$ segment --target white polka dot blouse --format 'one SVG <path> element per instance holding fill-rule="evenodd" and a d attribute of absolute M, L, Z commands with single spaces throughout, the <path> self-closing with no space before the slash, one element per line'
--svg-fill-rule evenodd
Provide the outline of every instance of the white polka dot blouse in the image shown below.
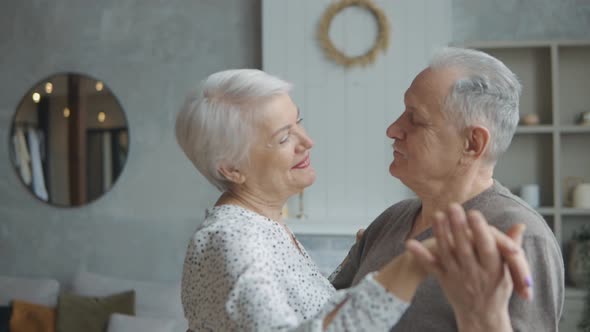
<path fill-rule="evenodd" d="M 209 210 L 203 223 L 194 234 L 189 243 L 183 269 L 182 284 L 182 300 L 190 331 L 322 331 L 324 318 L 339 304 L 344 303 L 328 327 L 327 331 L 387 331 L 396 323 L 409 305 L 388 292 L 369 275 L 355 287 L 346 290 L 336 291 L 327 279 L 322 275 L 301 244 L 292 240 L 291 234 L 277 222 L 251 211 L 235 205 L 220 205 Z"/>

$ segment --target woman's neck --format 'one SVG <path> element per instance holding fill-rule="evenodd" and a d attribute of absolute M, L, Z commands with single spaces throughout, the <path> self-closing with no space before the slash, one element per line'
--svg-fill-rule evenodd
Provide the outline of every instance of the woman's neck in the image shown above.
<path fill-rule="evenodd" d="M 268 200 L 244 190 L 229 190 L 224 192 L 215 204 L 216 206 L 226 204 L 237 205 L 257 213 L 270 219 L 281 222 L 282 210 L 286 200 L 282 201 L 272 201 Z"/>

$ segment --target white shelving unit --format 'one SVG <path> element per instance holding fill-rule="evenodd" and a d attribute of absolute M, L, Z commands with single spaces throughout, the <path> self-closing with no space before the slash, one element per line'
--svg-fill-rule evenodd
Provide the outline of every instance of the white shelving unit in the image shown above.
<path fill-rule="evenodd" d="M 565 178 L 570 177 L 583 178 L 590 182 L 590 126 L 576 125 L 575 118 L 583 111 L 590 111 L 590 40 L 586 41 L 544 41 L 478 42 L 468 43 L 464 46 L 481 50 L 492 55 L 501 60 L 518 75 L 523 84 L 523 92 L 521 100 L 521 115 L 536 113 L 540 119 L 540 124 L 533 126 L 519 126 L 510 148 L 500 161 L 496 170 L 498 180 L 516 192 L 523 184 L 536 183 L 541 186 L 541 206 L 538 210 L 544 216 L 562 245 L 566 245 L 575 230 L 586 221 L 590 224 L 590 209 L 576 209 L 566 205 L 570 188 L 565 188 Z"/>
<path fill-rule="evenodd" d="M 522 185 L 533 183 L 539 184 L 541 191 L 541 206 L 537 209 L 551 227 L 563 250 L 567 248 L 567 244 L 575 231 L 585 224 L 590 225 L 590 209 L 579 209 L 567 205 L 570 188 L 566 188 L 566 177 L 582 178 L 590 182 L 590 126 L 575 125 L 576 117 L 583 111 L 590 111 L 590 40 L 587 41 L 529 41 L 507 42 L 480 42 L 466 43 L 466 47 L 482 50 L 501 60 L 518 75 L 523 85 L 523 92 L 521 100 L 521 115 L 536 113 L 540 119 L 540 124 L 533 126 L 519 126 L 510 148 L 498 163 L 495 175 L 497 179 L 516 193 Z M 566 292 L 566 303 L 561 327 L 562 331 L 575 331 L 575 326 L 582 312 L 583 290 L 568 288 Z M 567 251 L 563 256 L 567 261 Z"/>

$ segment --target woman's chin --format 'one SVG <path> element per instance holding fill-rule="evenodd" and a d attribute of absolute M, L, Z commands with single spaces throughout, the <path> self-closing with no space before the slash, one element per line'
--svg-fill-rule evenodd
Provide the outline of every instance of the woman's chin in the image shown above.
<path fill-rule="evenodd" d="M 305 176 L 302 177 L 300 185 L 301 189 L 302 190 L 303 190 L 310 186 L 315 182 L 316 178 L 316 174 L 314 169 L 310 167 L 306 172 Z"/>

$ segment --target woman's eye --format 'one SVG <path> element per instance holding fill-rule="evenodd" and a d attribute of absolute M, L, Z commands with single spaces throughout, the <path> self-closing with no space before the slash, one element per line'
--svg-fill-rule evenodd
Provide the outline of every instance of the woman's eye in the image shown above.
<path fill-rule="evenodd" d="M 287 142 L 290 136 L 288 133 L 287 135 L 283 136 L 279 142 L 279 144 L 283 144 Z"/>

